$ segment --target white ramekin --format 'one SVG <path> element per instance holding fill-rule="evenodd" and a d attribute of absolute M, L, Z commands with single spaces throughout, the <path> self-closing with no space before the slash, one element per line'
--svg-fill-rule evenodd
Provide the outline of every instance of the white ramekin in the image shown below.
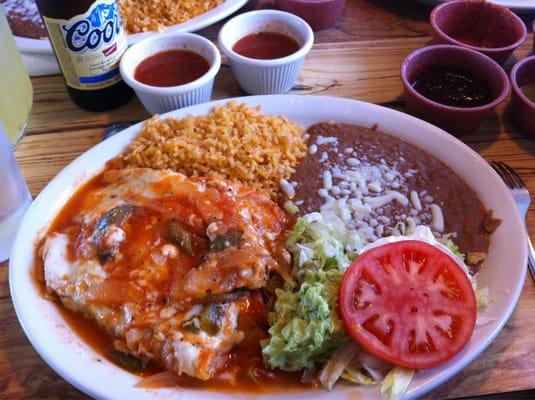
<path fill-rule="evenodd" d="M 286 93 L 291 89 L 297 77 L 305 57 L 313 45 L 314 37 L 311 27 L 302 19 L 290 13 L 274 10 L 259 10 L 241 14 L 228 21 L 220 31 L 218 38 L 219 47 L 228 59 L 234 75 L 240 86 L 244 91 L 250 94 L 269 94 Z M 282 58 L 266 60 L 254 59 L 240 55 L 232 50 L 237 41 L 245 36 L 259 32 L 277 32 L 293 38 L 301 47 L 297 52 Z"/>
<path fill-rule="evenodd" d="M 178 33 L 167 35 L 161 35 L 146 39 L 139 42 L 128 49 L 123 56 L 120 63 L 120 71 L 123 79 L 135 92 L 147 111 L 151 114 L 157 114 L 209 101 L 211 97 L 214 79 L 220 68 L 221 56 L 216 46 L 208 40 L 198 35 L 187 33 Z M 200 55 L 207 61 L 210 67 L 208 71 L 198 79 L 183 85 L 167 87 L 156 87 L 139 82 L 134 77 L 135 70 L 142 61 L 158 52 L 178 49 L 191 51 Z"/>

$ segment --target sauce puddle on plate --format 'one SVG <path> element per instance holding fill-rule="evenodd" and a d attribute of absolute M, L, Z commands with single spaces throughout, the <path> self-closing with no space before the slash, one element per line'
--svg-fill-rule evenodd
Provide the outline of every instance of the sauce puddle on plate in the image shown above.
<path fill-rule="evenodd" d="M 467 108 L 481 106 L 487 104 L 492 101 L 491 91 L 488 85 L 474 75 L 462 69 L 436 69 L 423 73 L 413 84 L 413 88 L 423 96 L 433 101 L 449 106 Z"/>
<path fill-rule="evenodd" d="M 196 53 L 185 50 L 169 50 L 154 54 L 141 62 L 137 67 L 134 75 L 135 79 L 142 83 L 153 86 L 162 87 L 178 86 L 189 83 L 197 79 L 206 73 L 209 69 L 209 64 L 204 58 Z"/>
<path fill-rule="evenodd" d="M 244 37 L 237 41 L 232 50 L 243 56 L 255 59 L 274 59 L 286 57 L 298 51 L 300 46 L 294 39 L 282 34 L 274 32 L 258 32 Z"/>

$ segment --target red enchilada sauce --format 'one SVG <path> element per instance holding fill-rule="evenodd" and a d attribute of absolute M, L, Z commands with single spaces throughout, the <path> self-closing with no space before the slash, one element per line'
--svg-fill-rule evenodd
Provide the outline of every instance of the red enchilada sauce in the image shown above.
<path fill-rule="evenodd" d="M 294 39 L 282 34 L 274 32 L 260 32 L 248 35 L 240 39 L 233 47 L 233 51 L 243 56 L 255 59 L 276 59 L 288 56 L 298 51 L 300 47 L 298 43 Z"/>
<path fill-rule="evenodd" d="M 269 294 L 253 289 L 238 301 L 239 307 L 238 329 L 246 333 L 243 340 L 230 351 L 224 367 L 214 378 L 204 381 L 185 375 L 178 376 L 151 362 L 140 370 L 134 371 L 113 353 L 115 338 L 107 334 L 92 321 L 64 307 L 55 294 L 46 291 L 44 277 L 44 266 L 41 257 L 36 257 L 34 278 L 43 296 L 55 301 L 59 311 L 68 326 L 88 345 L 98 353 L 95 361 L 100 362 L 105 359 L 140 377 L 140 387 L 149 387 L 153 388 L 175 386 L 189 387 L 231 392 L 239 391 L 254 392 L 275 392 L 279 390 L 299 390 L 315 387 L 314 382 L 301 383 L 302 371 L 292 372 L 271 369 L 263 363 L 260 341 L 268 338 L 267 305 Z M 84 185 L 75 193 L 57 216 L 50 227 L 48 232 L 61 232 L 69 237 L 67 259 L 72 262 L 77 258 L 81 241 L 79 228 L 84 224 L 80 216 L 83 210 L 88 208 L 94 199 L 87 194 L 107 185 L 102 173 Z M 129 218 L 128 237 L 133 249 L 143 249 L 146 243 L 154 240 L 153 236 L 163 233 L 142 228 L 148 218 L 160 218 L 153 211 L 138 207 Z M 122 281 L 127 282 L 126 276 L 133 264 L 140 262 L 137 252 L 127 252 L 123 250 L 123 255 L 120 262 L 114 263 L 112 274 L 115 281 L 120 285 Z M 131 295 L 123 288 L 118 290 L 106 293 L 102 299 L 111 306 L 115 301 L 119 304 Z M 181 268 L 189 269 L 201 262 L 193 257 L 189 259 L 180 258 Z M 181 208 L 180 203 L 168 206 Z M 160 189 L 166 191 L 165 183 Z"/>
<path fill-rule="evenodd" d="M 157 53 L 143 60 L 136 68 L 134 78 L 140 82 L 151 86 L 164 87 L 176 86 L 189 83 L 199 78 L 209 70 L 209 64 L 204 58 L 196 53 L 184 50 L 170 50 Z"/>
<path fill-rule="evenodd" d="M 166 370 L 150 362 L 143 370 L 135 372 L 129 370 L 140 378 L 139 386 L 149 388 L 172 387 L 172 386 L 208 389 L 223 392 L 230 392 L 241 391 L 259 393 L 269 392 L 273 393 L 279 390 L 287 392 L 293 390 L 314 389 L 318 384 L 301 384 L 302 371 L 292 372 L 268 369 L 263 362 L 259 341 L 268 337 L 267 330 L 267 321 L 262 316 L 263 308 L 254 298 L 249 302 L 247 312 L 241 312 L 239 323 L 241 329 L 248 332 L 243 341 L 232 350 L 224 371 L 238 371 L 237 380 L 231 384 L 221 374 L 208 381 L 202 381 L 183 374 L 181 376 L 161 374 Z M 58 310 L 70 328 L 88 345 L 103 358 L 97 358 L 97 363 L 105 359 L 124 369 L 126 367 L 112 356 L 110 351 L 113 347 L 113 338 L 98 328 L 82 316 L 58 304 Z"/>

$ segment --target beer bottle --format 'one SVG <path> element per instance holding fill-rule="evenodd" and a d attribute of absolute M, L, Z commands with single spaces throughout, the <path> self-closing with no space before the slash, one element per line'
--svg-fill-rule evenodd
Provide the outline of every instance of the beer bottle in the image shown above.
<path fill-rule="evenodd" d="M 119 70 L 119 61 L 127 47 L 127 43 L 116 0 L 36 0 L 37 5 L 47 30 L 49 38 L 65 80 L 70 97 L 79 107 L 93 111 L 103 111 L 119 106 L 127 102 L 134 92 L 122 81 Z"/>

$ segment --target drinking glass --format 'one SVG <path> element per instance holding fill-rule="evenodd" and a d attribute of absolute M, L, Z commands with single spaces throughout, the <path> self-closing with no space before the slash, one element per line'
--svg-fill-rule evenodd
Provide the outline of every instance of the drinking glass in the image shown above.
<path fill-rule="evenodd" d="M 12 147 L 9 142 L 1 122 L 0 125 L 0 262 L 4 261 L 9 258 L 10 253 L 14 238 L 21 220 L 32 201 L 30 194 L 12 151 Z"/>
<path fill-rule="evenodd" d="M 0 121 L 4 126 L 5 133 L 10 143 L 14 146 L 23 135 L 25 131 L 29 112 L 31 108 L 33 99 L 33 89 L 28 74 L 14 40 L 7 21 L 7 20 L 0 5 Z"/>

